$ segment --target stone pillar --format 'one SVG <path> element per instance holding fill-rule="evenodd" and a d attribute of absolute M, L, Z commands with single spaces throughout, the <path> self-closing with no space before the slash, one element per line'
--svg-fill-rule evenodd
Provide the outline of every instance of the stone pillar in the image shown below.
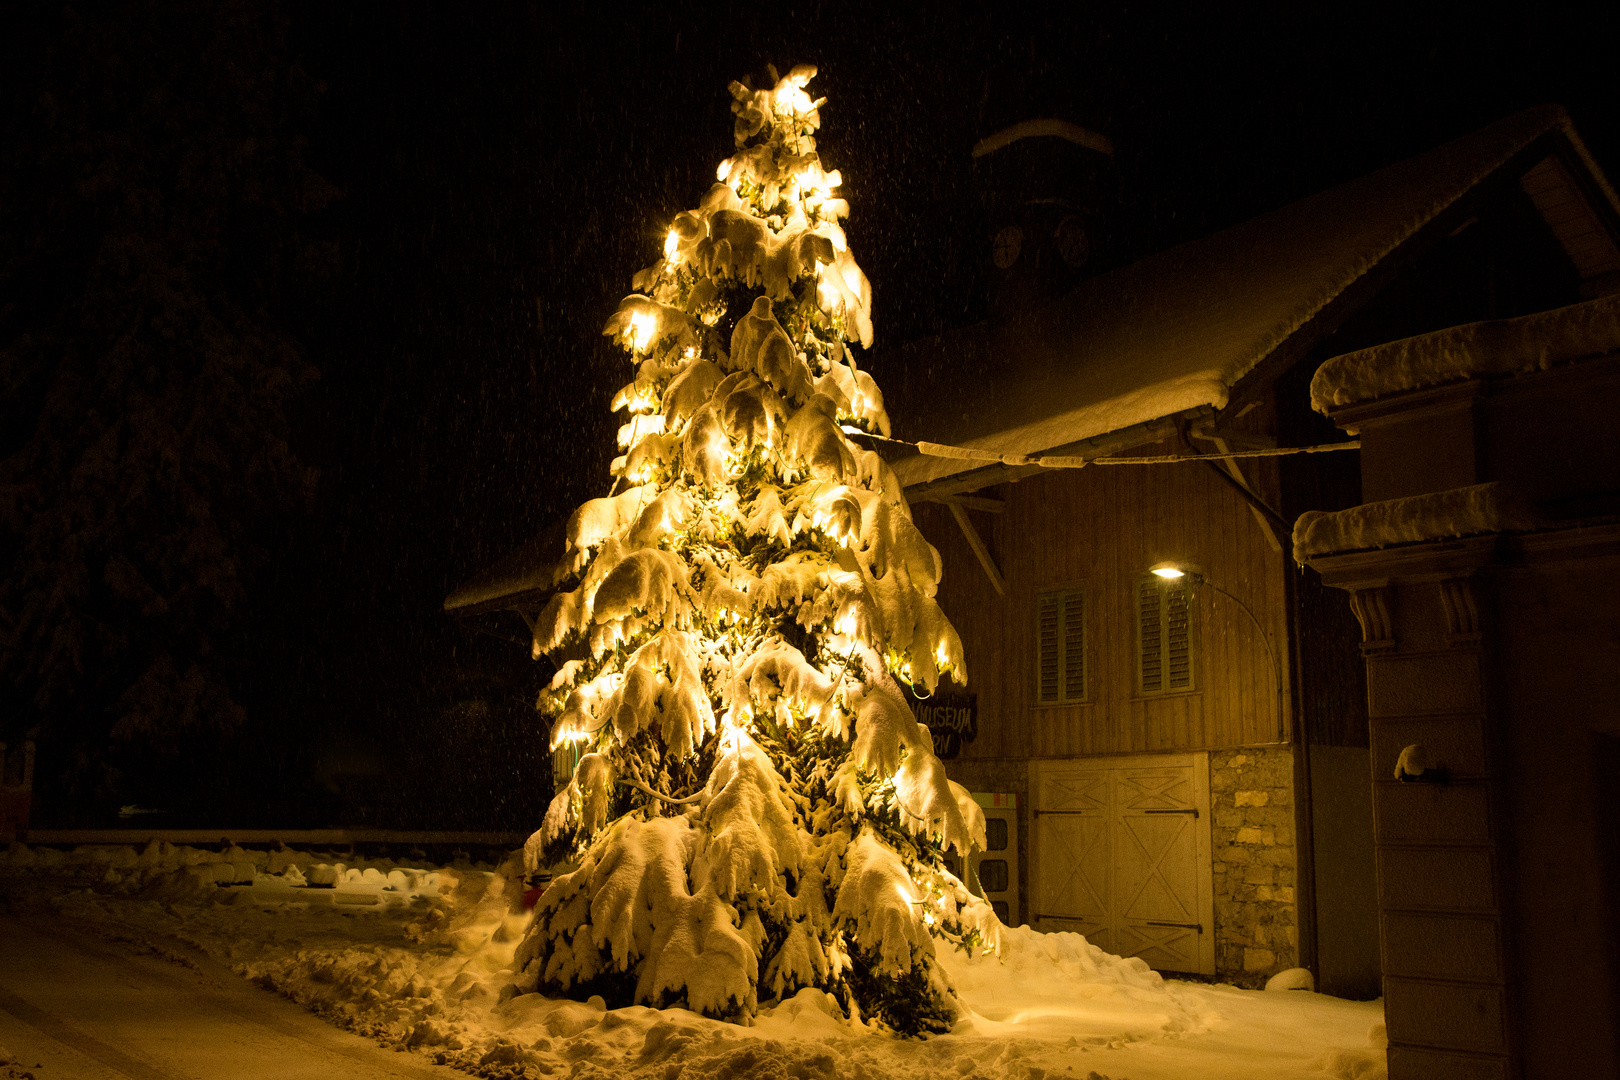
<path fill-rule="evenodd" d="M 1302 515 L 1295 529 L 1295 556 L 1351 595 L 1366 653 L 1380 931 L 1391 1080 L 1558 1080 L 1620 1076 L 1620 427 L 1620 296 L 1532 316 L 1454 328 L 1333 359 L 1318 370 L 1312 404 L 1362 441 L 1363 507 Z"/>
<path fill-rule="evenodd" d="M 1381 946 L 1391 1077 L 1505 1077 L 1510 1075 L 1509 992 L 1504 962 L 1506 930 L 1502 881 L 1504 794 L 1491 769 L 1499 756 L 1488 712 L 1475 577 L 1493 547 L 1493 537 L 1391 552 L 1375 552 L 1315 561 L 1326 583 L 1348 589 L 1361 622 L 1366 659 Z M 1415 778 L 1397 780 L 1396 764 L 1407 747 L 1430 767 Z"/>
<path fill-rule="evenodd" d="M 1620 524 L 1515 536 L 1480 536 L 1313 559 L 1326 583 L 1350 590 L 1362 619 L 1367 675 L 1382 956 L 1391 1080 L 1439 1077 L 1613 1077 L 1619 1075 L 1620 901 L 1615 882 L 1620 866 L 1616 700 L 1620 673 L 1610 656 L 1620 638 Z"/>

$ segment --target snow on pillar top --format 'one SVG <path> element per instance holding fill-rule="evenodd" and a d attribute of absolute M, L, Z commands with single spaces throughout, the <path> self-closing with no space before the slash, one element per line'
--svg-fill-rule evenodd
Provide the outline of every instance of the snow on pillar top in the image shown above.
<path fill-rule="evenodd" d="M 1312 407 L 1323 414 L 1391 395 L 1484 377 L 1510 375 L 1545 369 L 1556 364 L 1620 350 L 1620 293 L 1524 317 L 1466 324 L 1349 353 L 1327 360 L 1317 371 L 1311 383 Z"/>

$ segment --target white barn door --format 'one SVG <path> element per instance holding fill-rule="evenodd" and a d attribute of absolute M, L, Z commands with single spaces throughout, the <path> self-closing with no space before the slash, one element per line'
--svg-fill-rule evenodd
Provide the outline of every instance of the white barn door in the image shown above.
<path fill-rule="evenodd" d="M 1031 763 L 1033 892 L 1032 923 L 1040 931 L 1078 931 L 1102 949 L 1125 956 L 1138 956 L 1158 970 L 1214 974 L 1214 940 L 1207 755 L 1202 753 Z"/>

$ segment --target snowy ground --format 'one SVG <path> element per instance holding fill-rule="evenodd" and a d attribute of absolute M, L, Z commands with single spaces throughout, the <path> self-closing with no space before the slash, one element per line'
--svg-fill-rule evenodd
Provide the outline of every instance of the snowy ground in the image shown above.
<path fill-rule="evenodd" d="M 1260 992 L 1163 980 L 1142 965 L 1102 953 L 1077 936 L 1008 931 L 1002 957 L 949 957 L 949 974 L 970 1011 L 947 1036 L 911 1041 L 847 1022 L 827 997 L 809 989 L 768 1011 L 751 1029 L 714 1022 L 683 1010 L 603 1009 L 599 999 L 583 1003 L 512 994 L 510 960 L 527 920 L 518 888 L 495 867 L 431 867 L 290 852 L 98 847 L 66 853 L 15 846 L 0 855 L 0 897 L 7 905 L 0 940 L 0 1077 L 252 1077 L 449 1075 L 439 1064 L 487 1077 L 766 1078 L 1055 1080 L 1061 1078 L 1256 1080 L 1291 1078 L 1370 1080 L 1384 1076 L 1381 1003 L 1350 1002 L 1302 991 Z M 374 1046 L 284 1012 L 289 1006 L 223 974 L 227 971 L 281 994 Z M 98 992 L 74 997 L 74 964 L 91 965 L 116 961 L 117 979 L 84 977 Z M 165 1046 L 141 1039 L 155 1029 L 164 1032 Z"/>

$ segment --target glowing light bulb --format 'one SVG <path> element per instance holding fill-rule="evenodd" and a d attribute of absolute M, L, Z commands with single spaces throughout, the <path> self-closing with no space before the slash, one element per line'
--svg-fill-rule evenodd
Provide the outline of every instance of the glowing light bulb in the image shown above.
<path fill-rule="evenodd" d="M 732 161 L 728 158 L 719 163 L 716 173 L 717 180 L 721 182 L 727 182 L 732 166 Z"/>
<path fill-rule="evenodd" d="M 827 281 L 823 280 L 817 284 L 817 295 L 819 306 L 824 310 L 831 312 L 839 311 L 840 303 L 840 298 L 836 288 Z"/>
<path fill-rule="evenodd" d="M 936 649 L 935 655 L 937 666 L 942 667 L 946 666 L 948 662 L 947 655 L 944 642 L 940 642 Z"/>
<path fill-rule="evenodd" d="M 664 247 L 664 254 L 667 261 L 674 262 L 679 262 L 678 250 L 680 237 L 676 230 L 671 228 L 666 236 Z"/>
<path fill-rule="evenodd" d="M 629 335 L 632 347 L 637 352 L 644 351 L 651 341 L 657 325 L 656 317 L 649 313 L 643 312 L 635 312 L 630 317 Z"/>

